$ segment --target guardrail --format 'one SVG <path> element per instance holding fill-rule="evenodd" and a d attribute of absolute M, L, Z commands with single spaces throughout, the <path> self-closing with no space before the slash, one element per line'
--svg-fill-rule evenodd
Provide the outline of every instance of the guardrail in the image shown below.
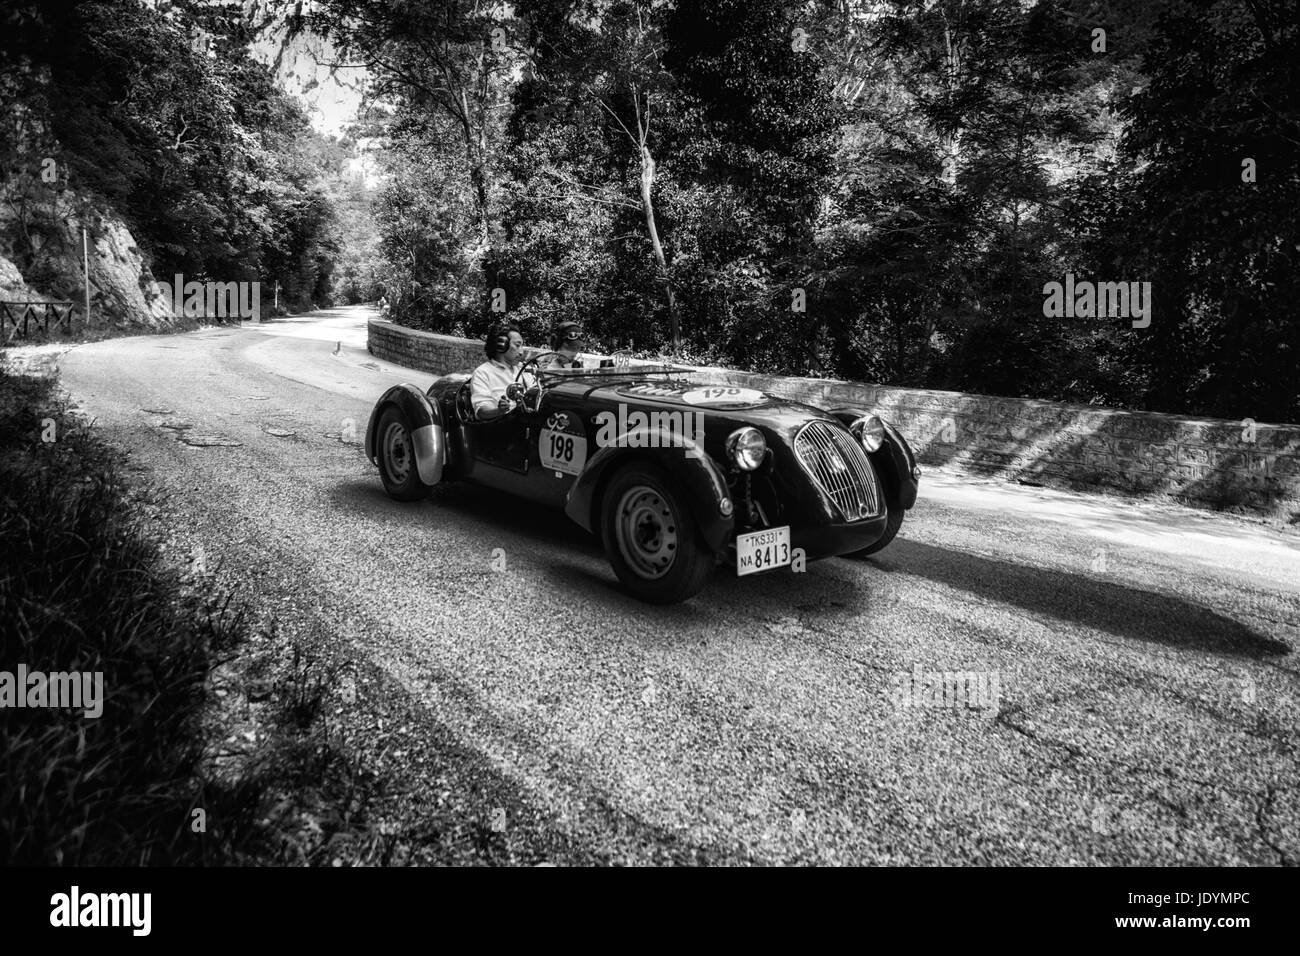
<path fill-rule="evenodd" d="M 72 332 L 72 315 L 74 304 L 69 300 L 57 300 L 55 301 L 0 301 L 0 337 L 6 342 L 12 342 L 18 335 L 20 329 L 24 338 L 28 337 L 33 318 L 47 335 L 52 327 L 68 332 Z M 12 322 L 12 329 L 7 328 Z"/>

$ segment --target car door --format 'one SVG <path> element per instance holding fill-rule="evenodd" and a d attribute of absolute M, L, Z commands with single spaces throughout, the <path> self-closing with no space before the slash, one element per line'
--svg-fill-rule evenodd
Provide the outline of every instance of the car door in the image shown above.
<path fill-rule="evenodd" d="M 518 411 L 494 420 L 465 425 L 473 457 L 477 463 L 503 469 L 522 475 L 527 473 L 529 462 L 528 428 L 523 413 Z"/>
<path fill-rule="evenodd" d="M 580 413 L 580 399 L 558 390 L 544 393 L 537 413 L 525 413 L 530 436 L 528 444 L 531 468 L 530 475 L 530 496 L 550 506 L 562 507 L 570 489 L 583 469 L 590 454 L 589 437 Z"/>

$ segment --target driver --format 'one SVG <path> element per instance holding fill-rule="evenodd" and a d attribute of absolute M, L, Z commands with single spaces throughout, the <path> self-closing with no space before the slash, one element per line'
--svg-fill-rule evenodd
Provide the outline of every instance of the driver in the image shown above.
<path fill-rule="evenodd" d="M 476 368 L 471 379 L 471 401 L 478 421 L 488 421 L 500 418 L 509 413 L 517 403 L 507 396 L 507 387 L 516 380 L 522 357 L 523 338 L 518 328 L 512 325 L 498 325 L 490 329 L 485 342 L 485 351 L 488 360 Z"/>

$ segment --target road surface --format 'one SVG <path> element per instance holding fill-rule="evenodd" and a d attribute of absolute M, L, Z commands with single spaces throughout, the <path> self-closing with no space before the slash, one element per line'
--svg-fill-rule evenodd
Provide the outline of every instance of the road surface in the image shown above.
<path fill-rule="evenodd" d="M 597 542 L 566 521 L 465 486 L 410 505 L 389 500 L 360 447 L 372 402 L 392 383 L 432 378 L 376 360 L 365 351 L 365 310 L 352 307 L 253 326 L 114 340 L 77 347 L 60 358 L 64 386 L 107 434 L 173 493 L 175 533 L 280 620 L 282 633 L 310 633 L 355 667 L 375 721 L 389 720 L 378 761 L 415 814 L 502 842 L 506 859 L 521 861 L 908 864 L 1295 864 L 1300 858 L 1296 733 L 1300 696 L 1295 650 L 1300 632 L 1300 537 L 1245 520 L 1155 504 L 1006 485 L 932 471 L 895 544 L 873 559 L 814 562 L 805 572 L 718 578 L 690 603 L 666 609 L 642 605 L 620 592 Z M 972 677 L 965 706 L 912 693 L 943 673 Z"/>

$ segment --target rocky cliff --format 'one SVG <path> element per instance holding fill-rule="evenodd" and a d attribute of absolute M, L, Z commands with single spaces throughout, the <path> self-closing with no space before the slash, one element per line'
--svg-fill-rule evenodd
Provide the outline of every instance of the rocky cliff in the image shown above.
<path fill-rule="evenodd" d="M 50 194 L 48 198 L 34 198 L 27 189 L 21 203 L 14 202 L 12 193 L 23 186 L 13 183 L 0 198 L 0 300 L 72 300 L 77 306 L 76 325 L 83 328 L 85 296 L 82 227 L 86 226 L 89 246 L 92 327 L 156 329 L 167 327 L 175 321 L 127 226 L 110 215 L 85 210 L 71 190 Z"/>
<path fill-rule="evenodd" d="M 92 326 L 142 330 L 170 327 L 175 321 L 128 227 L 109 210 L 88 211 L 84 196 L 41 180 L 39 169 L 30 169 L 7 181 L 0 175 L 0 301 L 70 300 L 76 304 L 75 323 L 80 330 L 84 321 L 85 277 L 82 254 L 82 226 L 88 228 Z M 280 88 L 302 100 L 317 130 L 336 135 L 354 116 L 361 97 L 363 74 L 354 68 L 335 68 L 338 53 L 328 41 L 303 27 L 310 4 L 287 7 L 258 0 L 246 0 L 241 12 L 254 31 L 249 53 L 271 69 Z M 145 0 L 158 16 L 175 17 L 176 9 L 164 0 Z M 201 30 L 194 35 L 197 43 L 206 37 Z"/>

